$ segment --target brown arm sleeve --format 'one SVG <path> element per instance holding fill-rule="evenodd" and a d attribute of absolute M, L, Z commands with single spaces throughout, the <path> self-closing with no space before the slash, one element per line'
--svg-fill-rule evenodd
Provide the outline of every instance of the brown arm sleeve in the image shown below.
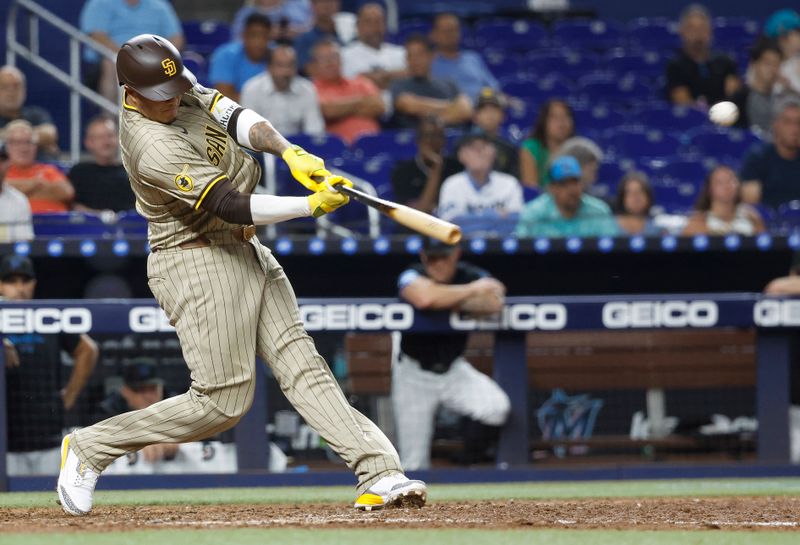
<path fill-rule="evenodd" d="M 225 178 L 216 183 L 204 197 L 201 203 L 201 208 L 213 214 L 226 222 L 241 225 L 248 225 L 253 223 L 250 205 L 250 195 L 243 194 L 237 191 L 232 185 L 229 179 Z"/>

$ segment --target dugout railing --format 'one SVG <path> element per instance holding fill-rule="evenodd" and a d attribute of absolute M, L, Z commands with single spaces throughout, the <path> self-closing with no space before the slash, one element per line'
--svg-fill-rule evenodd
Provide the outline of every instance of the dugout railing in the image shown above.
<path fill-rule="evenodd" d="M 595 478 L 703 476 L 743 476 L 800 474 L 798 467 L 790 465 L 789 417 L 792 346 L 800 321 L 800 300 L 767 297 L 750 293 L 723 294 L 566 297 L 509 297 L 498 319 L 478 321 L 453 313 L 418 313 L 409 305 L 396 299 L 300 299 L 302 317 L 310 333 L 375 333 L 395 331 L 436 332 L 456 331 L 494 332 L 493 375 L 512 401 L 511 417 L 502 431 L 497 457 L 498 469 L 432 471 L 419 475 L 432 480 L 513 480 L 567 478 Z M 529 400 L 529 374 L 537 368 L 528 364 L 526 338 L 530 333 L 583 332 L 658 331 L 738 329 L 755 331 L 755 413 L 759 424 L 755 459 L 733 464 L 698 467 L 685 465 L 665 467 L 621 466 L 543 473 L 530 458 L 531 434 Z M 0 303 L 0 334 L 84 332 L 94 335 L 121 333 L 167 333 L 171 328 L 153 300 L 49 300 Z M 348 483 L 353 477 L 346 471 L 265 476 L 268 465 L 267 406 L 264 366 L 259 365 L 259 386 L 253 408 L 235 429 L 239 472 L 233 475 L 164 477 L 157 475 L 127 477 L 109 476 L 100 481 L 103 487 L 135 487 L 326 483 Z M 5 373 L 0 373 L 0 488 L 12 490 L 50 489 L 52 477 L 7 477 L 5 464 L 7 420 L 16 416 L 6 414 Z"/>

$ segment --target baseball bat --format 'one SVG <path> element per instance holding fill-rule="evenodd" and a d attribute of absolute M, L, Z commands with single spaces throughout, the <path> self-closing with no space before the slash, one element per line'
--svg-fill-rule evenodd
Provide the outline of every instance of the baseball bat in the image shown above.
<path fill-rule="evenodd" d="M 335 189 L 362 203 L 375 209 L 399 223 L 423 235 L 431 237 L 448 244 L 456 244 L 461 240 L 462 234 L 460 227 L 454 224 L 420 211 L 401 204 L 371 196 L 356 189 L 342 185 L 337 185 Z"/>

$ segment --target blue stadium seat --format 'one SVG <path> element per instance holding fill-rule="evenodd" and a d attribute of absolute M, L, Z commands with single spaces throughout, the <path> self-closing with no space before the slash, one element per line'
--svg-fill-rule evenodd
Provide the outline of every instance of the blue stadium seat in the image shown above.
<path fill-rule="evenodd" d="M 332 134 L 320 135 L 312 135 L 300 134 L 291 136 L 291 143 L 296 144 L 302 147 L 306 150 L 327 160 L 332 158 L 346 155 L 348 152 L 348 147 L 344 141 L 337 136 Z"/>
<path fill-rule="evenodd" d="M 538 104 L 536 104 L 531 101 L 522 101 L 521 108 L 511 107 L 506 110 L 507 121 L 510 123 L 515 123 L 521 125 L 527 126 L 531 124 L 538 113 Z M 508 93 L 513 96 L 517 96 L 512 93 Z"/>
<path fill-rule="evenodd" d="M 664 74 L 665 68 L 665 61 L 660 53 L 656 51 L 648 51 L 629 53 L 622 50 L 615 50 L 606 55 L 603 61 L 603 67 L 613 72 L 622 76 L 629 73 L 651 78 L 656 78 Z"/>
<path fill-rule="evenodd" d="M 380 133 L 373 135 L 366 135 L 359 138 L 352 145 L 353 153 L 354 157 L 367 159 L 381 155 L 388 155 L 398 159 L 404 159 L 413 157 L 416 152 L 416 139 L 414 131 L 404 130 L 399 131 L 385 130 Z"/>
<path fill-rule="evenodd" d="M 624 168 L 619 162 L 602 162 L 598 170 L 598 178 L 597 183 L 606 185 L 611 187 L 610 194 L 613 194 L 616 190 L 617 185 L 628 169 Z"/>
<path fill-rule="evenodd" d="M 553 40 L 557 43 L 569 47 L 588 49 L 604 49 L 618 45 L 622 42 L 623 29 L 621 25 L 613 21 L 603 20 L 566 20 L 556 22 L 553 28 Z"/>
<path fill-rule="evenodd" d="M 194 74 L 202 85 L 209 85 L 208 76 L 208 66 L 205 57 L 196 51 L 187 50 L 181 53 L 182 55 L 184 66 Z"/>
<path fill-rule="evenodd" d="M 390 176 L 392 167 L 401 158 L 396 158 L 385 155 L 380 155 L 372 158 L 363 160 L 353 159 L 335 159 L 327 163 L 329 167 L 343 171 L 353 176 L 363 179 L 376 187 L 391 183 Z"/>
<path fill-rule="evenodd" d="M 587 131 L 603 131 L 620 127 L 625 123 L 625 116 L 617 111 L 613 110 L 610 106 L 601 104 L 601 105 L 590 106 L 586 107 L 579 105 L 574 106 L 573 109 L 576 129 L 580 132 Z"/>
<path fill-rule="evenodd" d="M 665 177 L 675 180 L 681 180 L 694 183 L 696 185 L 701 185 L 708 173 L 708 170 L 702 162 L 696 161 L 669 161 L 660 169 L 660 173 Z"/>
<path fill-rule="evenodd" d="M 568 79 L 555 75 L 551 75 L 544 77 L 537 77 L 531 73 L 501 80 L 501 86 L 504 92 L 510 95 L 518 97 L 522 97 L 534 104 L 540 104 L 549 98 L 554 97 L 564 98 L 573 92 L 575 85 Z"/>
<path fill-rule="evenodd" d="M 430 32 L 432 25 L 431 20 L 413 19 L 412 20 L 402 21 L 399 24 L 398 32 L 393 36 L 391 41 L 402 45 L 407 38 L 415 34 L 420 34 L 427 37 Z"/>
<path fill-rule="evenodd" d="M 653 188 L 656 204 L 664 208 L 666 212 L 673 213 L 685 213 L 692 209 L 697 198 L 698 189 L 692 183 L 660 184 L 656 178 L 653 182 Z"/>
<path fill-rule="evenodd" d="M 754 206 L 768 227 L 773 226 L 777 226 L 780 222 L 780 217 L 777 211 L 771 207 L 760 203 Z"/>
<path fill-rule="evenodd" d="M 300 191 L 303 190 L 307 194 L 307 190 L 294 180 L 285 161 L 277 160 L 275 163 L 275 176 L 276 180 L 275 195 L 293 195 L 297 196 L 301 195 Z"/>
<path fill-rule="evenodd" d="M 476 46 L 525 51 L 538 47 L 546 41 L 547 33 L 544 27 L 539 23 L 523 20 L 489 20 L 476 23 L 474 30 L 474 41 Z"/>
<path fill-rule="evenodd" d="M 643 82 L 630 75 L 622 78 L 609 77 L 605 75 L 588 75 L 578 81 L 578 96 L 588 103 L 599 101 L 615 104 L 624 103 L 629 103 L 635 100 L 647 99 L 652 96 L 651 88 Z"/>
<path fill-rule="evenodd" d="M 754 20 L 745 18 L 723 17 L 714 18 L 713 39 L 714 46 L 719 49 L 729 49 L 733 50 L 742 49 L 746 49 L 754 43 L 758 37 L 760 30 L 760 26 L 758 22 Z"/>
<path fill-rule="evenodd" d="M 117 228 L 126 236 L 133 236 L 142 237 L 147 235 L 147 220 L 134 210 L 127 211 L 121 212 L 118 216 Z"/>
<path fill-rule="evenodd" d="M 81 236 L 98 237 L 108 237 L 115 234 L 115 228 L 106 224 L 96 215 L 79 212 L 67 212 L 63 213 L 54 213 L 36 214 L 32 217 L 35 237 L 77 237 Z"/>
<path fill-rule="evenodd" d="M 780 223 L 782 228 L 787 231 L 791 231 L 800 228 L 800 201 L 796 200 L 780 204 L 777 211 Z"/>
<path fill-rule="evenodd" d="M 728 157 L 743 157 L 749 149 L 762 142 L 757 136 L 750 131 L 745 130 L 716 128 L 699 128 L 690 135 L 690 144 L 694 151 L 705 155 L 719 158 Z"/>
<path fill-rule="evenodd" d="M 618 157 L 625 157 L 633 159 L 637 159 L 643 157 L 656 157 L 676 155 L 681 143 L 674 137 L 662 131 L 654 130 L 639 131 L 631 130 L 619 130 L 613 137 L 613 143 L 614 149 Z"/>
<path fill-rule="evenodd" d="M 446 130 L 446 137 L 445 154 L 455 154 L 457 150 L 456 149 L 458 143 L 464 135 L 464 130 L 450 128 Z"/>
<path fill-rule="evenodd" d="M 387 183 L 383 183 L 375 187 L 378 197 L 389 200 L 395 201 L 395 196 L 394 189 L 390 181 Z"/>
<path fill-rule="evenodd" d="M 517 97 L 529 104 L 537 105 L 541 103 L 551 96 L 556 96 L 548 93 L 540 91 L 535 83 L 514 78 L 515 79 L 501 81 L 501 88 L 503 92 L 511 96 Z M 532 117 L 536 117 L 534 112 Z M 518 116 L 523 114 L 514 114 Z"/>
<path fill-rule="evenodd" d="M 526 71 L 525 64 L 517 55 L 511 54 L 503 50 L 493 49 L 481 51 L 483 58 L 493 75 L 498 79 L 511 76 L 518 73 L 523 73 Z"/>
<path fill-rule="evenodd" d="M 667 131 L 687 131 L 708 125 L 708 120 L 705 114 L 692 108 L 683 106 L 669 106 L 665 105 L 659 108 L 647 107 L 640 110 L 635 116 L 635 121 L 647 127 Z"/>
<path fill-rule="evenodd" d="M 541 189 L 525 186 L 523 186 L 523 199 L 526 203 L 531 201 L 539 197 L 542 193 Z"/>
<path fill-rule="evenodd" d="M 597 67 L 598 59 L 593 53 L 585 51 L 562 50 L 553 52 L 532 52 L 524 57 L 525 71 L 540 77 L 547 74 L 563 76 L 575 80 Z"/>
<path fill-rule="evenodd" d="M 680 45 L 680 41 L 677 22 L 662 18 L 639 18 L 630 22 L 627 28 L 626 39 L 630 45 L 635 45 L 645 49 L 654 49 L 660 51 L 667 51 L 673 49 L 677 49 Z"/>
<path fill-rule="evenodd" d="M 229 25 L 221 21 L 207 20 L 205 21 L 186 21 L 182 23 L 184 33 L 186 41 L 186 49 L 192 50 L 204 55 L 208 55 L 220 45 L 231 39 Z"/>
<path fill-rule="evenodd" d="M 358 233 L 367 234 L 369 231 L 369 216 L 368 207 L 358 204 L 351 206 L 345 206 L 331 213 L 326 215 L 328 220 L 336 224 Z"/>

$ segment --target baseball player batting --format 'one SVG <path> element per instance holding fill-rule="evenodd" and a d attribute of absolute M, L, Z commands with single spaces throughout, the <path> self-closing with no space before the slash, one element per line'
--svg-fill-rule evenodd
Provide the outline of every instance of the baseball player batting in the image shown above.
<path fill-rule="evenodd" d="M 256 355 L 267 361 L 286 396 L 311 427 L 316 430 L 358 476 L 356 509 L 369 510 L 390 506 L 423 506 L 426 500 L 426 483 L 405 478 L 395 448 L 377 426 L 349 405 L 327 365 L 303 327 L 294 292 L 280 264 L 255 235 L 255 225 L 271 224 L 299 217 L 323 215 L 347 203 L 349 198 L 335 190 L 336 185 L 352 186 L 347 179 L 330 175 L 322 160 L 289 143 L 267 120 L 213 90 L 199 86 L 172 43 L 157 35 L 140 35 L 123 44 L 116 58 L 117 76 L 124 91 L 120 125 L 121 155 L 136 197 L 137 210 L 147 219 L 151 253 L 148 259 L 148 280 L 150 288 L 176 330 L 193 381 L 188 392 L 78 430 L 64 438 L 57 490 L 62 509 L 73 516 L 89 514 L 98 475 L 117 457 L 152 444 L 201 440 L 234 426 L 253 404 Z M 250 195 L 260 178 L 260 166 L 242 147 L 282 156 L 295 178 L 312 192 L 308 197 Z"/>

